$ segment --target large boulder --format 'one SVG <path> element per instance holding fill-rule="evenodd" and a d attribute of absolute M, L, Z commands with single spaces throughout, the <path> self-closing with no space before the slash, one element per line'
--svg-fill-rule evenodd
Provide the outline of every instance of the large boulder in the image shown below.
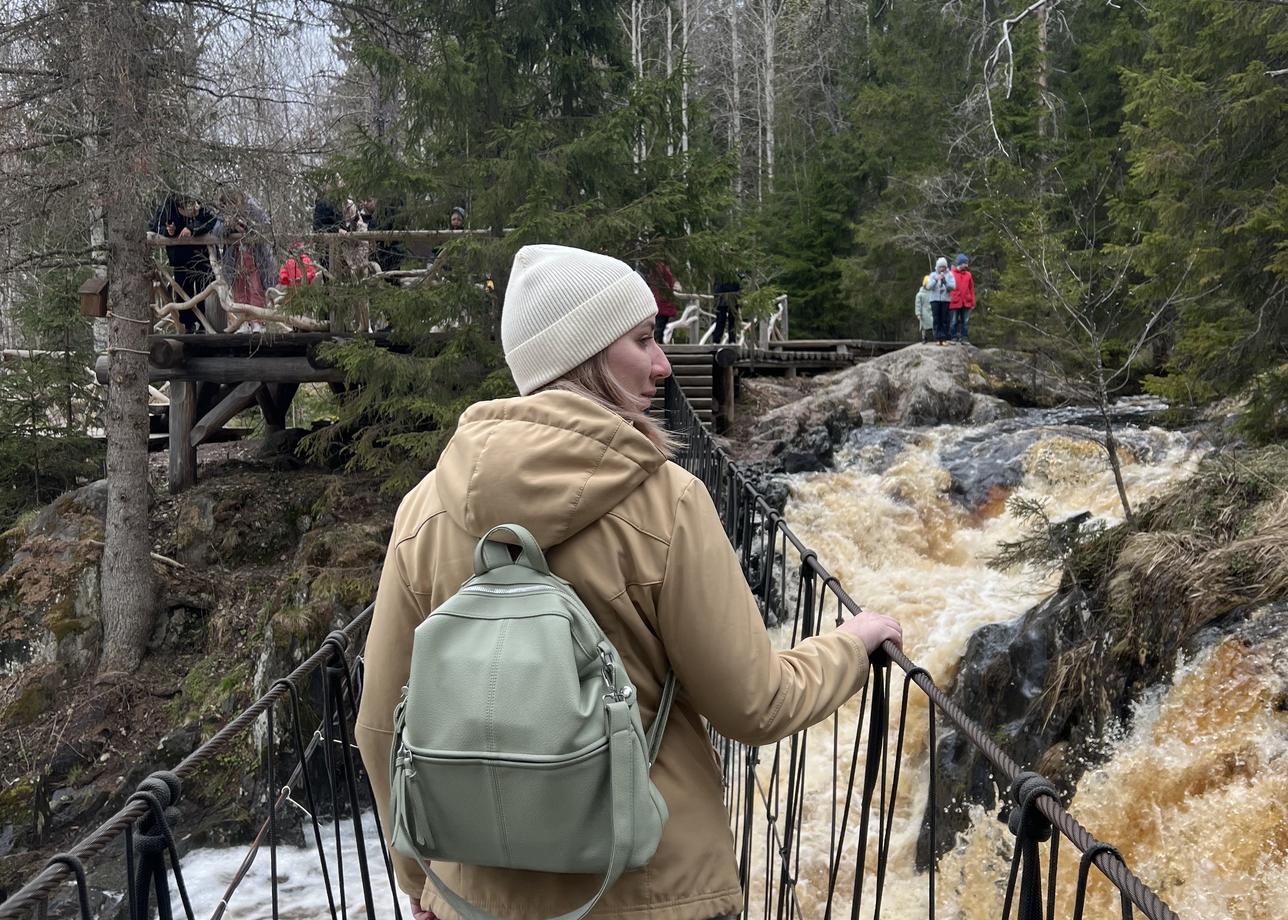
<path fill-rule="evenodd" d="M 1067 401 L 1067 390 L 1051 367 L 1028 356 L 1010 352 L 959 345 L 950 346 L 915 345 L 802 384 L 804 391 L 757 415 L 738 439 L 738 453 L 745 459 L 776 458 L 781 471 L 794 472 L 823 469 L 830 465 L 832 450 L 866 420 L 897 426 L 925 426 L 952 423 L 981 423 L 1002 418 L 1019 408 L 1055 406 Z M 780 386 L 761 394 L 779 403 L 784 388 Z"/>

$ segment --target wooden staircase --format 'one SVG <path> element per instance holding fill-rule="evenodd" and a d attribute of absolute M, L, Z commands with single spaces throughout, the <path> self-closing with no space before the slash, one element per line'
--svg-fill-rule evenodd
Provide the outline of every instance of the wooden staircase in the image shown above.
<path fill-rule="evenodd" d="M 712 371 L 715 346 L 697 345 L 664 345 L 663 349 L 672 367 L 672 375 L 691 404 L 700 420 L 706 425 L 711 426 L 713 417 Z M 653 413 L 661 419 L 664 415 L 664 401 L 659 387 L 659 394 L 653 400 Z"/>

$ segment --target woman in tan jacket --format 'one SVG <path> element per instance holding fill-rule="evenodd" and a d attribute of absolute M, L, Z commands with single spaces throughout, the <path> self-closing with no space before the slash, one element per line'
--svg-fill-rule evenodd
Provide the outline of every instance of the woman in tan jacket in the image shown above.
<path fill-rule="evenodd" d="M 646 283 L 620 260 L 562 246 L 526 246 L 516 255 L 503 308 L 501 340 L 521 397 L 479 403 L 467 409 L 435 469 L 404 498 L 396 516 L 365 654 L 365 685 L 356 734 L 385 828 L 390 828 L 388 774 L 394 708 L 408 676 L 414 629 L 472 574 L 472 550 L 482 534 L 501 522 L 521 523 L 536 536 L 554 572 L 570 582 L 619 652 L 636 689 L 645 726 L 652 720 L 668 668 L 675 671 L 680 689 L 651 775 L 671 813 L 658 849 L 646 868 L 623 875 L 598 904 L 592 916 L 622 920 L 703 920 L 737 913 L 743 908 L 732 836 L 723 803 L 720 770 L 703 719 L 723 735 L 750 744 L 769 744 L 824 719 L 865 684 L 869 654 L 885 639 L 901 642 L 901 627 L 890 617 L 866 613 L 782 653 L 774 650 L 711 499 L 701 481 L 668 459 L 670 440 L 647 415 L 657 384 L 671 373 L 669 363 L 652 335 L 657 306 Z M 599 878 L 436 863 L 445 882 L 473 904 L 501 918 L 546 920 L 585 902 Z M 394 854 L 399 886 L 410 896 L 415 919 L 455 917 L 415 862 Z"/>

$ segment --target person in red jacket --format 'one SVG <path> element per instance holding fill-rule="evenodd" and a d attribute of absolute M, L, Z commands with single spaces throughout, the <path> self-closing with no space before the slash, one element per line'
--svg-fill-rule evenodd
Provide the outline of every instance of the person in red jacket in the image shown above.
<path fill-rule="evenodd" d="M 671 298 L 672 294 L 681 290 L 669 266 L 663 261 L 656 261 L 649 272 L 648 283 L 654 296 L 657 307 L 654 338 L 660 345 L 663 341 L 664 331 L 668 323 L 675 319 L 678 314 L 678 308 Z"/>
<path fill-rule="evenodd" d="M 316 268 L 308 255 L 304 252 L 302 243 L 297 241 L 291 246 L 294 253 L 279 270 L 279 281 L 282 286 L 311 285 L 316 276 Z"/>
<path fill-rule="evenodd" d="M 949 306 L 950 316 L 949 338 L 961 343 L 969 344 L 968 332 L 970 313 L 976 305 L 973 280 L 969 267 L 968 257 L 963 253 L 958 253 L 952 271 L 956 284 L 951 293 Z"/>

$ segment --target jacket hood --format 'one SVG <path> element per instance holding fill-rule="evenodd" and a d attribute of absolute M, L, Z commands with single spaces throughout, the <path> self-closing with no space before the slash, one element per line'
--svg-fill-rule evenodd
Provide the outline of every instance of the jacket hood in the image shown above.
<path fill-rule="evenodd" d="M 559 544 L 609 512 L 666 462 L 664 454 L 626 420 L 583 396 L 551 389 L 531 396 L 480 402 L 465 411 L 436 468 L 436 488 L 447 514 L 464 530 L 477 538 L 495 525 L 514 522 L 529 529 L 544 549 Z"/>

